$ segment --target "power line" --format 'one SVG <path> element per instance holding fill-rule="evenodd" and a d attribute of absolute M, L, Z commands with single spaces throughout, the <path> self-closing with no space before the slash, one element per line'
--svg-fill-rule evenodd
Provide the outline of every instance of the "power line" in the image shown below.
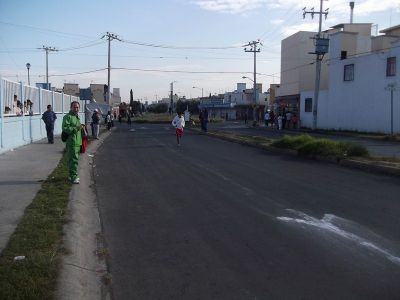
<path fill-rule="evenodd" d="M 171 70 L 151 69 L 131 68 L 120 67 L 112 68 L 114 70 L 121 70 L 136 71 L 151 72 L 170 73 L 174 73 L 195 74 L 253 74 L 253 72 L 251 72 L 245 71 L 247 72 L 239 71 L 191 71 Z M 260 74 L 261 76 L 261 73 L 257 73 Z"/>
<path fill-rule="evenodd" d="M 46 31 L 63 35 L 75 37 L 79 37 L 77 36 L 88 38 L 95 38 L 89 36 L 73 33 L 69 33 L 57 31 L 51 29 L 45 28 L 36 27 L 29 25 L 18 24 L 7 22 L 0 21 L 0 24 L 10 25 L 11 26 L 27 28 L 39 31 Z"/>
<path fill-rule="evenodd" d="M 57 77 L 66 76 L 79 75 L 84 74 L 93 73 L 101 71 L 107 70 L 107 68 L 101 68 L 103 69 L 99 69 L 88 71 L 79 72 L 75 73 L 59 74 L 49 75 L 49 77 Z"/>
<path fill-rule="evenodd" d="M 140 46 L 150 47 L 159 48 L 173 49 L 186 50 L 197 50 L 195 49 L 204 50 L 216 50 L 235 49 L 242 47 L 240 46 L 231 46 L 213 47 L 209 47 L 189 46 L 177 46 L 167 45 L 148 43 L 140 42 L 136 41 L 122 40 L 122 42 L 123 42 Z"/>

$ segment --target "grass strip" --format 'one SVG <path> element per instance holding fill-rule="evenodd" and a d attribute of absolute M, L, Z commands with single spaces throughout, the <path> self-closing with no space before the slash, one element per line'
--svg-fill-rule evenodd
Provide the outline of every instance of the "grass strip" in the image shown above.
<path fill-rule="evenodd" d="M 44 183 L 32 202 L 26 209 L 23 217 L 0 256 L 0 299 L 9 299 L 18 300 L 26 299 L 53 299 L 62 254 L 64 251 L 62 239 L 63 235 L 63 226 L 66 222 L 66 213 L 71 185 L 67 180 L 68 175 L 67 156 L 65 152 L 56 168 Z M 14 261 L 15 256 L 26 256 L 23 260 Z"/>
<path fill-rule="evenodd" d="M 369 155 L 367 148 L 365 146 L 353 143 L 347 143 L 335 141 L 327 139 L 317 138 L 312 137 L 306 134 L 305 135 L 293 136 L 285 136 L 272 142 L 271 146 L 279 148 L 286 148 L 290 149 L 297 150 L 300 155 L 309 156 L 325 156 L 348 157 L 368 157 Z"/>

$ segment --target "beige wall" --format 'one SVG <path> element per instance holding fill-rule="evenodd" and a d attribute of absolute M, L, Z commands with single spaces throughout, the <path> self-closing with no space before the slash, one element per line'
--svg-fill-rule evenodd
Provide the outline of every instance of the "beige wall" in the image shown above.
<path fill-rule="evenodd" d="M 64 94 L 69 95 L 71 95 L 79 97 L 80 95 L 79 84 L 71 83 L 64 83 L 64 91 L 63 89 Z"/>
<path fill-rule="evenodd" d="M 315 64 L 310 64 L 315 61 L 315 55 L 308 52 L 315 52 L 314 40 L 310 38 L 315 36 L 316 32 L 307 32 L 301 31 L 283 40 L 281 44 L 281 78 L 280 87 L 277 89 L 276 96 L 294 95 L 298 94 L 302 91 L 307 90 L 314 89 L 315 81 Z M 322 64 L 320 89 L 326 89 L 328 84 L 327 75 L 327 69 L 326 64 Z M 325 61 L 328 55 L 324 59 Z"/>

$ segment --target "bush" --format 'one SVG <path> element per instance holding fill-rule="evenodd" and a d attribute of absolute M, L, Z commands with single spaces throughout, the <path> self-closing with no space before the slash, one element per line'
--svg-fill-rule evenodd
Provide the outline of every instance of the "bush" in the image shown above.
<path fill-rule="evenodd" d="M 343 156 L 345 152 L 340 143 L 331 140 L 325 139 L 313 139 L 313 140 L 306 143 L 302 145 L 297 149 L 299 154 L 302 155 L 310 155 L 315 156 L 313 155 L 326 156 Z"/>
<path fill-rule="evenodd" d="M 309 142 L 313 140 L 313 139 L 310 135 L 304 134 L 306 135 L 301 135 L 292 137 L 286 135 L 282 138 L 273 142 L 271 145 L 275 147 L 281 148 L 285 148 L 289 149 L 298 150 L 298 148 Z"/>
<path fill-rule="evenodd" d="M 366 147 L 362 145 L 350 143 L 348 143 L 346 144 L 347 148 L 346 150 L 347 152 L 347 156 L 355 156 L 366 157 L 369 155 L 368 151 Z"/>

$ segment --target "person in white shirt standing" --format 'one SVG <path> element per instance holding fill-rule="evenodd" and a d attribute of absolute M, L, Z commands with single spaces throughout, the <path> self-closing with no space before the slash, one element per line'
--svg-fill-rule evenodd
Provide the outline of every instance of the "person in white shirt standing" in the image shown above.
<path fill-rule="evenodd" d="M 177 145 L 180 146 L 180 141 L 183 135 L 183 129 L 185 126 L 185 121 L 182 113 L 180 112 L 178 112 L 174 119 L 173 118 L 172 124 L 175 128 L 176 137 L 177 141 Z"/>

